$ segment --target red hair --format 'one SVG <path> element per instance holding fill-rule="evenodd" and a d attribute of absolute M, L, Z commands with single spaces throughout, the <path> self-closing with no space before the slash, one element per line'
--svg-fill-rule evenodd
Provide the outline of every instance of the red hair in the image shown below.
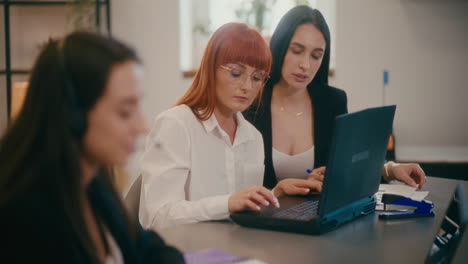
<path fill-rule="evenodd" d="M 188 105 L 199 120 L 205 120 L 209 119 L 214 110 L 216 103 L 216 71 L 220 65 L 232 63 L 241 63 L 269 73 L 271 68 L 272 58 L 268 45 L 259 32 L 254 28 L 244 23 L 227 23 L 222 26 L 213 34 L 208 43 L 204 52 L 200 67 L 195 76 L 193 83 L 184 95 L 177 101 L 176 105 L 184 104 Z M 263 86 L 260 90 L 259 95 L 263 92 Z M 257 95 L 257 99 L 262 98 Z"/>

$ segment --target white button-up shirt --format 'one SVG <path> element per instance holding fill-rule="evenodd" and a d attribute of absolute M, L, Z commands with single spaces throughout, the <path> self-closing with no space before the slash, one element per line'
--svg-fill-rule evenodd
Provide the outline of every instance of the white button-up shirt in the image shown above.
<path fill-rule="evenodd" d="M 200 221 L 225 219 L 229 217 L 228 203 L 229 195 L 255 185 L 262 185 L 264 170 L 264 153 L 262 136 L 257 129 L 244 119 L 241 113 L 237 113 L 237 128 L 235 138 L 232 145 L 228 135 L 219 125 L 214 114 L 206 121 L 199 121 L 187 105 L 181 105 L 172 108 L 162 113 L 157 117 L 154 125 L 147 139 L 145 151 L 143 155 L 141 164 L 142 186 L 140 201 L 139 219 L 144 228 L 161 229 L 172 225 L 196 222 Z"/>

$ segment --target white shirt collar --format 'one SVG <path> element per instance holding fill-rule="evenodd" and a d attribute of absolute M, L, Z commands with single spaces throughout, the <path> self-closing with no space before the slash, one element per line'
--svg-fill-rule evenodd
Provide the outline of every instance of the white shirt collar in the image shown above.
<path fill-rule="evenodd" d="M 234 147 L 243 143 L 250 140 L 255 140 L 255 137 L 252 132 L 247 126 L 251 125 L 245 119 L 242 113 L 237 111 L 236 115 L 237 123 L 236 135 L 233 146 L 235 146 Z M 213 132 L 213 131 L 216 127 L 220 133 L 222 130 L 214 114 L 214 112 L 210 117 L 210 118 L 204 121 L 202 121 L 202 123 L 208 133 Z"/>
<path fill-rule="evenodd" d="M 204 126 L 207 132 L 211 132 L 217 127 L 219 127 L 219 124 L 213 112 L 208 120 L 202 121 L 203 126 Z"/>

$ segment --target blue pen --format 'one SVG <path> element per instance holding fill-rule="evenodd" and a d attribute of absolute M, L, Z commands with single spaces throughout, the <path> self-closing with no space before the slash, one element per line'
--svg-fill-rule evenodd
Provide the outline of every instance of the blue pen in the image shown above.
<path fill-rule="evenodd" d="M 312 170 L 311 169 L 307 169 L 306 171 L 308 174 L 312 173 Z"/>

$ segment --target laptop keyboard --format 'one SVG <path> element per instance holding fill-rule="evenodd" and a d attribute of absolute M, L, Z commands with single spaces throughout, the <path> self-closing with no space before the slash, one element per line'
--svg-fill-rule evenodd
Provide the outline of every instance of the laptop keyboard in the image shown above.
<path fill-rule="evenodd" d="M 280 209 L 274 213 L 273 213 L 272 217 L 284 218 L 301 220 L 305 220 L 314 216 L 317 215 L 319 200 L 313 200 L 298 204 L 287 209 L 283 210 Z"/>

